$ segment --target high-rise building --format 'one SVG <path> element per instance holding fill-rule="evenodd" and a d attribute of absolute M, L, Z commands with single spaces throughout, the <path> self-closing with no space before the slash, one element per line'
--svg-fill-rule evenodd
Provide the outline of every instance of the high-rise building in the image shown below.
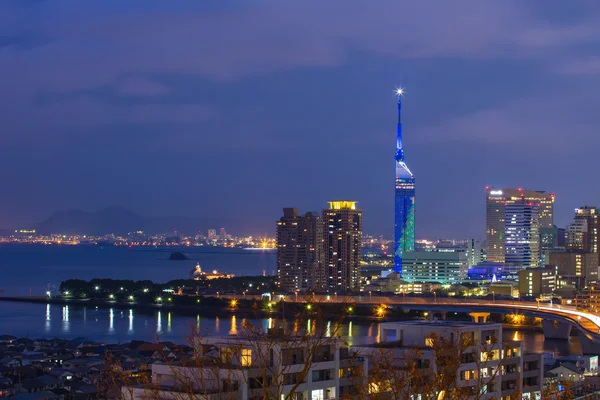
<path fill-rule="evenodd" d="M 590 252 L 599 253 L 599 248 L 600 220 L 599 215 L 600 211 L 596 207 L 584 206 L 575 210 L 574 222 L 569 225 L 567 229 L 567 244 L 566 242 L 567 251 L 588 253 Z"/>
<path fill-rule="evenodd" d="M 402 274 L 402 261 L 403 253 L 414 251 L 415 243 L 415 180 L 414 176 L 404 161 L 404 154 L 402 138 L 402 122 L 401 118 L 402 90 L 398 88 L 397 93 L 398 116 L 396 149 L 395 160 L 395 241 L 394 268 L 395 272 Z"/>
<path fill-rule="evenodd" d="M 540 247 L 541 255 L 540 266 L 543 266 L 549 264 L 550 253 L 555 252 L 565 251 L 566 241 L 566 233 L 565 229 L 558 228 L 555 226 L 550 228 L 546 227 L 540 228 Z"/>
<path fill-rule="evenodd" d="M 361 267 L 362 211 L 357 209 L 355 201 L 333 201 L 329 203 L 329 208 L 323 210 L 322 215 L 324 227 L 324 263 L 319 279 L 320 289 L 332 292 L 356 291 L 360 289 Z"/>
<path fill-rule="evenodd" d="M 227 240 L 227 234 L 225 228 L 220 228 L 219 237 L 219 239 L 223 241 Z"/>
<path fill-rule="evenodd" d="M 505 262 L 522 268 L 539 267 L 540 259 L 540 247 L 539 220 L 540 206 L 523 200 L 519 202 L 505 205 L 505 235 L 504 239 L 505 247 Z"/>
<path fill-rule="evenodd" d="M 492 262 L 505 262 L 505 207 L 510 204 L 521 203 L 524 201 L 528 203 L 539 204 L 539 224 L 540 228 L 549 227 L 553 227 L 554 213 L 554 195 L 541 191 L 533 191 L 522 189 L 502 189 L 486 187 L 486 247 L 487 261 Z"/>
<path fill-rule="evenodd" d="M 468 272 L 468 264 L 466 252 L 450 251 L 419 251 L 417 252 L 406 252 L 403 259 L 403 279 L 409 282 L 435 282 L 443 284 L 450 284 L 457 283 L 467 278 Z"/>
<path fill-rule="evenodd" d="M 283 208 L 284 214 L 277 223 L 277 264 L 279 287 L 283 290 L 289 292 L 307 290 L 318 284 L 318 278 L 321 268 L 323 253 L 323 229 L 322 221 L 317 213 L 311 212 L 299 216 L 297 208 Z"/>
<path fill-rule="evenodd" d="M 467 241 L 466 249 L 468 266 L 470 268 L 478 264 L 483 261 L 483 253 L 482 249 L 481 242 L 475 239 L 471 239 Z"/>

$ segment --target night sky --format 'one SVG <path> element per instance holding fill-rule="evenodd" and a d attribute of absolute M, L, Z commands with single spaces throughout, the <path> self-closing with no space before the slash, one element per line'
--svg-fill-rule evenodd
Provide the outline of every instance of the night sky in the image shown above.
<path fill-rule="evenodd" d="M 301 211 L 320 210 L 332 199 L 357 200 L 364 211 L 365 232 L 393 234 L 394 165 L 396 109 L 394 90 L 399 85 L 406 90 L 403 112 L 406 161 L 417 177 L 417 237 L 484 237 L 485 186 L 508 186 L 555 192 L 557 225 L 566 225 L 577 205 L 599 205 L 598 160 L 600 141 L 600 1 L 483 1 L 479 0 L 433 1 L 303 1 L 1 0 L 0 5 L 0 227 L 10 228 L 38 222 L 56 210 L 76 208 L 93 211 L 116 204 L 145 215 L 252 217 L 259 231 L 272 231 L 283 207 L 297 206 Z"/>

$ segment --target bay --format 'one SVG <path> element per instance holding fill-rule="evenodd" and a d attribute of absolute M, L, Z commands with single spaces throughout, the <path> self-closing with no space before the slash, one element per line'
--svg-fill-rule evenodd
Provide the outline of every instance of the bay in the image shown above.
<path fill-rule="evenodd" d="M 204 270 L 217 270 L 242 276 L 259 275 L 263 273 L 273 274 L 276 267 L 276 253 L 272 251 L 253 251 L 208 247 L 162 248 L 141 247 L 133 248 L 108 246 L 0 245 L 0 288 L 9 296 L 43 295 L 49 287 L 56 289 L 61 281 L 74 278 L 87 280 L 98 278 L 149 280 L 160 282 L 189 277 L 190 272 L 199 261 Z M 0 302 L 0 332 L 20 337 L 41 338 L 63 337 L 68 338 L 83 337 L 108 343 L 127 342 L 134 339 L 152 341 L 159 339 L 183 343 L 193 327 L 206 335 L 222 336 L 238 332 L 244 322 L 241 316 L 181 315 L 168 309 L 152 312 L 142 312 L 132 309 L 104 308 L 10 302 Z M 582 354 L 578 338 L 574 335 L 567 341 L 544 340 L 542 332 L 505 330 L 505 334 L 516 340 L 522 341 L 525 350 L 540 352 L 547 351 L 563 355 L 570 354 Z M 378 326 L 377 322 L 347 321 L 339 332 L 352 344 L 372 343 L 378 340 Z M 264 318 L 247 321 L 265 329 L 278 323 L 275 319 Z M 172 251 L 181 251 L 191 259 L 180 261 L 169 261 L 168 257 Z"/>
<path fill-rule="evenodd" d="M 264 273 L 273 274 L 276 267 L 276 252 L 266 250 L 249 250 L 214 247 L 155 248 L 151 247 L 80 246 L 36 245 L 38 244 L 16 245 L 0 245 L 0 289 L 4 290 L 4 296 L 44 295 L 49 288 L 56 289 L 62 280 L 77 279 L 89 280 L 95 278 L 127 279 L 136 280 L 151 280 L 157 282 L 188 278 L 191 271 L 199 262 L 204 270 L 216 270 L 241 276 L 260 275 Z M 170 254 L 176 250 L 188 255 L 189 260 L 173 261 L 168 259 Z"/>

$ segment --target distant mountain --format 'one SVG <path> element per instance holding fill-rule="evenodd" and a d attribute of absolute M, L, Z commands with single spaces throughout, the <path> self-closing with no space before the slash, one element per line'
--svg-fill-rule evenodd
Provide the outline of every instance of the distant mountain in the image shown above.
<path fill-rule="evenodd" d="M 236 228 L 240 221 L 229 218 L 201 218 L 179 217 L 144 217 L 130 210 L 120 207 L 110 207 L 94 212 L 90 212 L 79 210 L 68 210 L 56 212 L 47 219 L 34 225 L 34 229 L 43 234 L 51 233 L 101 235 L 113 233 L 120 234 L 141 230 L 148 233 L 166 233 L 176 231 L 183 234 L 193 234 L 201 230 L 205 235 L 208 228 L 222 228 L 240 234 Z"/>

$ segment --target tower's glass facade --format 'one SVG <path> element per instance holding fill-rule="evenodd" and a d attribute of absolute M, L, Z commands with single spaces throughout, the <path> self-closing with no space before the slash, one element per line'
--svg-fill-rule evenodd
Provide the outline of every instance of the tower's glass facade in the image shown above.
<path fill-rule="evenodd" d="M 401 101 L 401 92 L 398 95 L 398 114 L 397 137 L 397 143 L 395 159 L 396 165 L 395 202 L 395 245 L 394 266 L 395 272 L 402 273 L 402 256 L 404 252 L 414 251 L 415 239 L 415 180 L 414 176 L 404 161 L 404 154 L 402 140 Z"/>

